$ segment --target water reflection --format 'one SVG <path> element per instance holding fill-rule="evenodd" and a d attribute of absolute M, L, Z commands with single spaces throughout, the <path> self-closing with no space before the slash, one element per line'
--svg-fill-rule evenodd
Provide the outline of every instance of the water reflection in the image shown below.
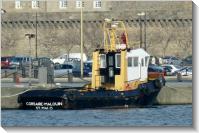
<path fill-rule="evenodd" d="M 192 126 L 192 105 L 171 105 L 169 106 L 154 106 L 150 108 L 146 108 L 112 109 L 101 109 L 79 110 L 2 110 L 2 126 Z"/>

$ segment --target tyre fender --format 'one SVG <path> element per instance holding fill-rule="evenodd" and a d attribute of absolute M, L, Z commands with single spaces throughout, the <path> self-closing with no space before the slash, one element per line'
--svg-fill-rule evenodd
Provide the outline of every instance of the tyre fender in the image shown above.
<path fill-rule="evenodd" d="M 159 78 L 159 79 L 154 80 L 154 86 L 159 89 L 161 89 L 163 87 L 163 83 L 162 79 Z"/>

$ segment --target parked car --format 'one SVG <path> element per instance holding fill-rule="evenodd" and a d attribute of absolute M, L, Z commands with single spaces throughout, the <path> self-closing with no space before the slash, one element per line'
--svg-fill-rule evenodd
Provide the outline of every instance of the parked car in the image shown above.
<path fill-rule="evenodd" d="M 15 68 L 20 66 L 20 62 L 21 62 L 20 58 L 14 57 L 13 57 L 10 62 L 10 64 L 9 68 Z"/>
<path fill-rule="evenodd" d="M 73 66 L 73 68 L 72 72 L 74 76 L 79 77 L 81 76 L 81 62 L 79 61 L 71 61 L 66 63 L 69 64 Z M 84 63 L 83 71 L 83 75 L 86 76 L 91 76 L 92 72 L 92 62 L 84 62 L 83 65 Z"/>
<path fill-rule="evenodd" d="M 177 73 L 181 73 L 182 76 L 187 76 L 192 75 L 192 67 L 183 67 L 183 68 L 175 72 Z"/>
<path fill-rule="evenodd" d="M 64 54 L 56 58 L 52 59 L 50 60 L 52 60 L 54 64 L 65 64 L 67 62 L 80 61 L 81 59 L 81 53 L 72 53 L 68 54 Z M 86 62 L 87 61 L 87 57 L 85 53 L 83 53 L 83 62 Z"/>
<path fill-rule="evenodd" d="M 84 68 L 86 72 L 87 70 L 88 75 L 91 76 L 92 76 L 92 61 L 88 61 L 84 63 Z"/>
<path fill-rule="evenodd" d="M 172 56 L 165 56 L 163 59 L 163 63 L 166 64 L 178 65 L 182 65 L 183 63 L 183 61 L 182 60 Z"/>
<path fill-rule="evenodd" d="M 10 68 L 13 68 L 20 67 L 20 65 L 30 64 L 29 63 L 30 57 L 26 56 L 14 56 L 11 60 L 10 64 Z"/>
<path fill-rule="evenodd" d="M 176 75 L 176 73 L 179 69 L 180 71 L 180 67 L 175 65 L 165 64 L 167 65 L 162 65 L 162 66 L 164 70 L 166 75 L 169 76 Z"/>
<path fill-rule="evenodd" d="M 82 76 L 81 75 L 81 70 L 79 69 L 73 69 L 73 73 L 72 71 L 73 75 L 73 76 L 78 77 Z M 89 73 L 88 69 L 85 69 L 84 67 L 83 72 L 83 76 L 90 76 Z"/>
<path fill-rule="evenodd" d="M 73 66 L 69 64 L 63 64 L 59 65 L 55 65 L 54 68 L 54 76 L 57 77 L 61 77 L 69 75 L 67 74 L 72 74 L 73 73 L 72 69 L 73 71 Z"/>
<path fill-rule="evenodd" d="M 183 59 L 183 65 L 190 65 L 188 66 L 192 65 L 192 55 L 188 56 L 187 57 Z"/>
<path fill-rule="evenodd" d="M 32 57 L 28 57 L 27 59 L 21 62 L 21 66 L 24 67 L 29 67 L 29 63 L 30 63 L 29 61 L 31 60 L 31 65 L 33 64 L 33 58 Z"/>
<path fill-rule="evenodd" d="M 13 57 L 14 56 L 3 56 L 5 57 L 1 57 L 1 69 L 8 69 L 10 67 L 10 63 Z"/>

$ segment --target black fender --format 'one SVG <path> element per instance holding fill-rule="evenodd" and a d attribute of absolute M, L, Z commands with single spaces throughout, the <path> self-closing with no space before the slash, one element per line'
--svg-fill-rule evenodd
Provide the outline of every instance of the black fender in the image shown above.
<path fill-rule="evenodd" d="M 163 87 L 164 83 L 163 79 L 161 78 L 157 78 L 159 79 L 155 79 L 153 82 L 155 87 L 159 89 L 161 89 Z"/>

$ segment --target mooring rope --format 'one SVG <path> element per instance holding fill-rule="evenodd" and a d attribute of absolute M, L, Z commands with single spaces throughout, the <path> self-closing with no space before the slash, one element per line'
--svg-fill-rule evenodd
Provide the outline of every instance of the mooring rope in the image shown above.
<path fill-rule="evenodd" d="M 3 98 L 7 98 L 17 96 L 30 90 L 32 89 L 29 89 L 24 91 L 11 95 L 3 96 L 0 97 Z"/>
<path fill-rule="evenodd" d="M 165 87 L 167 87 L 175 91 L 177 91 L 176 88 L 175 88 L 165 85 Z"/>
<path fill-rule="evenodd" d="M 75 77 L 78 78 L 83 81 L 90 82 L 92 81 L 90 81 L 80 77 Z"/>

